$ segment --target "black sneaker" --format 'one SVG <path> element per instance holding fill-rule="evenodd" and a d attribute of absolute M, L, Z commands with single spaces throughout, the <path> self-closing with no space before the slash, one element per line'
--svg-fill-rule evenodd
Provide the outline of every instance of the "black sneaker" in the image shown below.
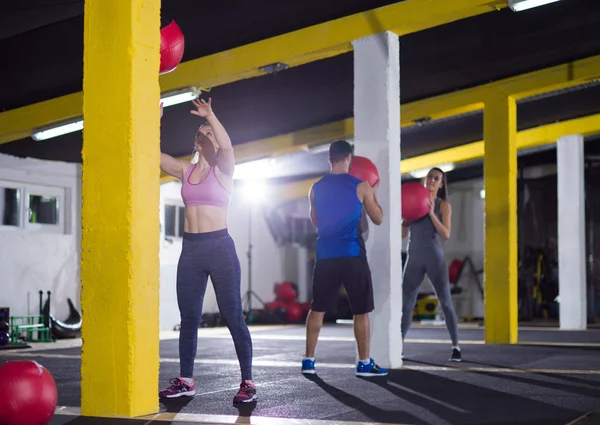
<path fill-rule="evenodd" d="M 453 347 L 452 352 L 449 361 L 460 362 L 461 362 L 462 358 L 461 357 L 461 353 L 460 349 L 454 348 Z"/>

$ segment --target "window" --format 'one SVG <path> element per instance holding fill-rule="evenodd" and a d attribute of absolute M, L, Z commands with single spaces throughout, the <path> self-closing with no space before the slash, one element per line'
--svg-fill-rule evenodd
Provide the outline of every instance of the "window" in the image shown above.
<path fill-rule="evenodd" d="M 164 204 L 165 236 L 167 238 L 179 238 L 183 237 L 185 220 L 185 211 L 184 207 L 180 205 L 170 204 Z"/>
<path fill-rule="evenodd" d="M 64 207 L 65 189 L 58 187 L 29 185 L 13 182 L 0 182 L 0 230 L 22 230 L 59 233 L 64 233 L 64 228 L 65 206 Z"/>
<path fill-rule="evenodd" d="M 10 187 L 6 187 L 7 185 L 0 183 L 0 205 L 1 227 L 9 227 L 18 228 L 21 222 L 20 217 L 21 207 L 20 209 L 21 196 L 21 192 L 19 188 Z"/>

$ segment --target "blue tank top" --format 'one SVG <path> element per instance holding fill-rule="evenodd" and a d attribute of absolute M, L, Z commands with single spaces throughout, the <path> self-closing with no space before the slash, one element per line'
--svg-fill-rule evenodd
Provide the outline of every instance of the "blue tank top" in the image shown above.
<path fill-rule="evenodd" d="M 441 248 L 441 242 L 440 237 L 428 213 L 427 215 L 411 223 L 410 227 L 407 251 L 418 249 L 429 248 Z M 441 220 L 440 206 L 442 200 L 438 197 L 435 201 L 434 214 Z"/>
<path fill-rule="evenodd" d="M 357 187 L 362 181 L 349 174 L 328 174 L 313 185 L 313 194 L 318 236 L 316 250 L 316 259 L 348 257 L 359 257 L 365 255 L 364 243 L 360 224 L 363 205 L 357 196 Z"/>

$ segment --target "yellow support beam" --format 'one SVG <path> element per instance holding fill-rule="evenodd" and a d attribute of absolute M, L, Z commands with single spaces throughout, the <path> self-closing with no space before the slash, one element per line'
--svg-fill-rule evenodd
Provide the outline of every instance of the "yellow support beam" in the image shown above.
<path fill-rule="evenodd" d="M 557 123 L 549 124 L 518 132 L 516 139 L 517 150 L 521 150 L 555 143 L 559 137 L 570 134 L 581 134 L 586 137 L 591 135 L 600 134 L 600 114 L 588 116 Z M 411 172 L 445 163 L 456 163 L 466 162 L 483 158 L 485 149 L 483 140 L 427 154 L 401 160 L 401 174 L 405 175 Z M 273 194 L 273 202 L 278 203 L 305 197 L 310 187 L 318 179 L 308 179 L 291 183 L 275 186 Z"/>
<path fill-rule="evenodd" d="M 262 67 L 279 62 L 293 67 L 339 55 L 352 51 L 352 40 L 390 30 L 402 36 L 467 18 L 499 10 L 507 6 L 505 1 L 491 0 L 406 0 L 394 4 L 344 17 L 253 43 L 182 63 L 175 71 L 161 76 L 160 83 L 163 93 L 191 86 L 214 87 L 245 79 L 266 75 Z M 30 136 L 33 130 L 80 116 L 82 108 L 82 93 L 79 92 L 5 112 L 0 115 L 0 144 Z"/>
<path fill-rule="evenodd" d="M 484 120 L 484 184 L 486 192 L 485 213 L 484 253 L 485 321 L 484 335 L 486 343 L 515 344 L 518 339 L 517 263 L 518 259 L 517 226 L 517 149 L 516 100 L 501 93 L 489 98 L 485 103 Z"/>
<path fill-rule="evenodd" d="M 159 334 L 159 150 L 159 112 L 160 90 L 158 80 L 160 38 L 159 34 L 161 0 L 86 0 L 84 11 L 84 113 L 86 124 L 83 134 L 81 276 L 82 289 L 81 296 L 84 325 L 82 331 L 83 344 L 81 370 L 81 411 L 84 416 L 117 417 L 134 417 L 158 412 Z M 111 59 L 111 66 L 106 66 L 107 57 Z"/>
<path fill-rule="evenodd" d="M 554 143 L 559 137 L 570 134 L 582 134 L 584 137 L 600 133 L 600 114 L 593 115 L 545 125 L 525 130 L 519 131 L 516 140 L 517 150 L 521 150 Z M 402 160 L 401 165 L 401 174 L 407 174 L 414 171 L 446 163 L 458 163 L 481 159 L 484 155 L 484 141 L 478 141 Z"/>

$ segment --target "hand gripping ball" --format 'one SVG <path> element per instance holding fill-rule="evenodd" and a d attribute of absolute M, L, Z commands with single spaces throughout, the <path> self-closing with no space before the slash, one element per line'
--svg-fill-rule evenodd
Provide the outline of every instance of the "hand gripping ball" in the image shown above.
<path fill-rule="evenodd" d="M 183 33 L 175 21 L 173 19 L 171 22 L 160 30 L 161 39 L 160 48 L 160 69 L 159 74 L 164 74 L 175 70 L 181 61 L 184 53 L 185 42 Z"/>
<path fill-rule="evenodd" d="M 402 218 L 407 221 L 410 222 L 417 220 L 427 215 L 430 209 L 429 205 L 430 193 L 422 184 L 415 182 L 409 182 L 411 183 L 406 183 L 401 186 L 401 202 Z"/>
<path fill-rule="evenodd" d="M 359 156 L 354 156 L 352 159 L 351 165 L 348 173 L 363 181 L 367 181 L 372 187 L 379 181 L 379 176 L 378 171 L 375 165 L 372 161 L 365 157 Z"/>

